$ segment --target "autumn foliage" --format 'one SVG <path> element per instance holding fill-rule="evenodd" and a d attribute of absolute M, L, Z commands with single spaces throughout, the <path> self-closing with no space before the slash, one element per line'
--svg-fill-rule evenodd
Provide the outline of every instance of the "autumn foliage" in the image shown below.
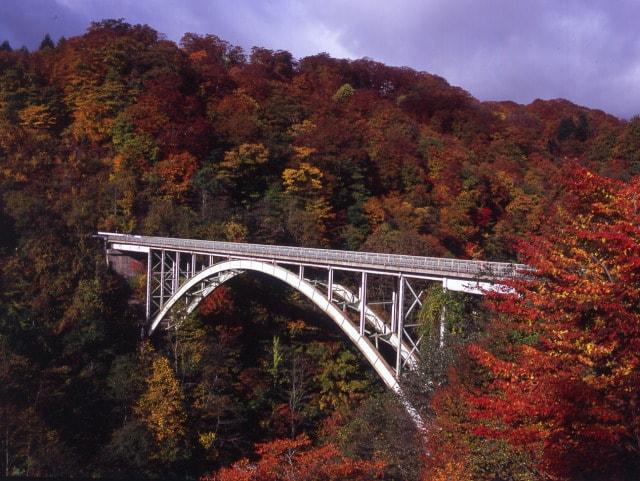
<path fill-rule="evenodd" d="M 569 479 L 580 481 L 637 479 L 638 467 L 638 197 L 640 166 L 640 117 L 624 120 L 559 99 L 529 103 L 482 102 L 438 76 L 364 59 L 335 59 L 324 53 L 296 59 L 289 52 L 255 47 L 248 52 L 216 36 L 188 33 L 176 44 L 148 26 L 107 19 L 91 24 L 85 34 L 55 42 L 48 38 L 33 52 L 0 43 L 0 460 L 0 476 L 181 477 L 213 472 L 211 479 L 418 479 L 424 461 L 424 479 L 512 480 Z M 97 230 L 406 254 L 526 262 L 536 270 L 512 286 L 518 294 L 455 302 L 439 289 L 424 289 L 420 328 L 425 333 L 421 370 L 405 382 L 429 425 L 429 456 L 424 458 L 395 399 L 387 397 L 358 352 L 298 295 L 258 276 L 238 275 L 205 299 L 198 310 L 147 343 L 139 343 L 144 320 L 145 269 L 125 280 L 106 269 L 102 247 L 92 236 Z M 446 306 L 446 349 L 440 349 L 432 327 Z"/>
<path fill-rule="evenodd" d="M 201 477 L 201 481 L 303 481 L 307 480 L 338 481 L 370 481 L 383 479 L 383 463 L 374 461 L 360 461 L 347 458 L 340 453 L 336 446 L 329 444 L 318 447 L 312 447 L 309 439 L 304 435 L 295 439 L 285 440 L 278 440 L 256 446 L 256 453 L 260 458 L 254 462 L 244 459 L 227 468 L 221 470 L 213 475 Z"/>
<path fill-rule="evenodd" d="M 570 173 L 570 196 L 566 212 L 559 213 L 562 225 L 556 233 L 524 242 L 521 248 L 524 260 L 537 269 L 534 280 L 515 285 L 519 295 L 497 301 L 495 310 L 509 322 L 510 327 L 537 338 L 535 342 L 515 347 L 514 359 L 501 359 L 473 346 L 472 355 L 495 377 L 488 389 L 493 394 L 484 394 L 474 400 L 474 416 L 494 418 L 499 422 L 495 429 L 488 427 L 485 432 L 503 433 L 511 443 L 526 446 L 531 452 L 540 452 L 539 461 L 544 470 L 560 476 L 574 477 L 582 473 L 592 473 L 592 480 L 599 474 L 613 479 L 640 468 L 638 439 L 640 422 L 639 402 L 640 344 L 640 213 L 638 206 L 640 183 L 637 179 L 627 185 L 600 177 L 576 166 Z"/>
<path fill-rule="evenodd" d="M 625 184 L 598 176 L 574 164 L 567 171 L 566 198 L 546 234 L 523 239 L 519 247 L 522 257 L 536 271 L 527 273 L 527 280 L 510 283 L 515 293 L 489 296 L 494 319 L 491 329 L 495 336 L 491 341 L 468 346 L 469 358 L 484 370 L 482 387 L 465 387 L 458 382 L 436 399 L 436 409 L 441 412 L 440 423 L 453 414 L 450 407 L 456 392 L 461 398 L 458 402 L 463 412 L 448 429 L 467 428 L 474 437 L 497 441 L 504 440 L 517 452 L 526 453 L 536 470 L 555 479 L 632 479 L 640 468 L 639 433 L 640 313 L 638 306 L 640 283 L 640 185 L 639 178 Z"/>

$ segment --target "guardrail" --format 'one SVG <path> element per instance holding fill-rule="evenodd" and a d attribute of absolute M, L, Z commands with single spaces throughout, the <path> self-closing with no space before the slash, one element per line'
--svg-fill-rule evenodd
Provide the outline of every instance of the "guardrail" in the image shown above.
<path fill-rule="evenodd" d="M 97 237 L 103 238 L 106 242 L 162 249 L 213 255 L 217 254 L 242 256 L 273 260 L 298 261 L 302 263 L 356 266 L 386 270 L 408 270 L 414 272 L 436 272 L 468 278 L 474 277 L 489 278 L 507 278 L 520 277 L 531 271 L 530 267 L 522 264 L 416 256 L 354 251 L 347 251 L 312 248 L 202 240 L 144 236 L 103 232 L 99 232 Z"/>

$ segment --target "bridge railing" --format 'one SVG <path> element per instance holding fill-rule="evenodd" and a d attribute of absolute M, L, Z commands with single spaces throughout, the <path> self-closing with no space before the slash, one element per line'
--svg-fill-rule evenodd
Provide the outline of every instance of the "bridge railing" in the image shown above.
<path fill-rule="evenodd" d="M 414 271 L 429 271 L 460 275 L 466 277 L 491 277 L 500 278 L 519 277 L 531 270 L 528 266 L 521 264 L 416 256 L 353 251 L 346 251 L 312 248 L 202 240 L 171 238 L 100 232 L 97 235 L 108 242 L 188 252 L 195 252 L 212 255 L 218 254 L 257 257 L 265 259 L 361 266 L 385 269 L 408 269 Z"/>

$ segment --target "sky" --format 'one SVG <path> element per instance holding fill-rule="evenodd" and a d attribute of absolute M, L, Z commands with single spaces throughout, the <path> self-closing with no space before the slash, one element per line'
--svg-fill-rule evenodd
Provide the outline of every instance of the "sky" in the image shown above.
<path fill-rule="evenodd" d="M 177 42 L 185 32 L 211 33 L 248 50 L 253 46 L 287 50 L 298 58 L 325 51 L 334 57 L 355 59 L 365 57 L 391 65 L 406 66 L 442 76 L 453 85 L 460 86 L 481 100 L 511 100 L 526 104 L 537 98 L 565 98 L 584 106 L 601 109 L 625 119 L 640 113 L 640 0 L 0 0 L 0 41 L 7 40 L 15 47 L 36 48 L 46 32 L 55 40 L 83 33 L 91 21 L 109 18 L 123 18 L 130 23 L 145 23 Z"/>

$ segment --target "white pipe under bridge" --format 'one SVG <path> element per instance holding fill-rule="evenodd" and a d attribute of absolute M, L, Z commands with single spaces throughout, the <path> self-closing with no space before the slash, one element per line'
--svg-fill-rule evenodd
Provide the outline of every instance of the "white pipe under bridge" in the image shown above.
<path fill-rule="evenodd" d="M 419 363 L 421 337 L 417 318 L 426 284 L 436 282 L 448 290 L 479 294 L 501 288 L 501 280 L 521 276 L 531 268 L 521 264 L 309 248 L 146 236 L 100 232 L 96 235 L 105 241 L 108 262 L 113 256 L 131 253 L 147 256 L 146 314 L 149 336 L 160 326 L 171 326 L 172 307 L 180 301 L 188 313 L 192 312 L 207 295 L 229 279 L 248 271 L 257 271 L 278 279 L 302 293 L 331 318 L 362 353 L 388 387 L 399 394 L 416 423 L 421 426 L 419 416 L 403 397 L 399 381 L 404 369 L 414 369 Z"/>

